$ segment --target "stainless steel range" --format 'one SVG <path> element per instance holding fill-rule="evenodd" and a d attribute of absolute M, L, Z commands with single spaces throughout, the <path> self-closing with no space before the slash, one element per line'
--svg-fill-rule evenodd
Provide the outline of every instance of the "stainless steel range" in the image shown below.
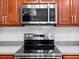
<path fill-rule="evenodd" d="M 31 33 L 27 33 L 25 34 L 24 35 L 24 46 L 20 48 L 21 49 L 17 51 L 15 55 L 16 56 L 15 59 L 62 59 L 61 55 L 62 57 L 61 53 L 54 44 L 53 35 L 51 34 L 35 34 Z"/>

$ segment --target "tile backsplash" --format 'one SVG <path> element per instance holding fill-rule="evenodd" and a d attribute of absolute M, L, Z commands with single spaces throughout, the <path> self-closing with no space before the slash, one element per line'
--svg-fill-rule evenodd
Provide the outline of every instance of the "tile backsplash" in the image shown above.
<path fill-rule="evenodd" d="M 42 26 L 40 25 L 36 26 L 32 25 L 34 26 L 29 25 L 31 26 L 19 27 L 1 27 L 0 30 L 0 41 L 23 41 L 24 39 L 24 33 L 54 33 L 55 32 L 54 29 L 55 29 L 54 26 Z"/>
<path fill-rule="evenodd" d="M 37 26 L 33 25 L 33 27 L 31 24 L 30 26 L 20 27 L 1 27 L 0 30 L 0 41 L 23 41 L 24 39 L 24 33 L 32 33 L 30 32 L 35 33 L 54 33 L 55 37 L 55 41 L 79 41 L 79 27 L 61 27 L 47 26 L 43 26 L 39 25 Z"/>
<path fill-rule="evenodd" d="M 79 41 L 79 27 L 56 27 L 55 30 L 55 40 L 58 41 Z"/>

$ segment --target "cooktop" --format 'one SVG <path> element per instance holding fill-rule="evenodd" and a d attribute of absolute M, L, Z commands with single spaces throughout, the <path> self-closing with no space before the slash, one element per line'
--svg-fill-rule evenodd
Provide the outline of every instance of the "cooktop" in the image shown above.
<path fill-rule="evenodd" d="M 16 55 L 21 54 L 53 54 L 51 53 L 56 54 L 61 53 L 55 45 L 55 48 L 54 49 L 46 50 L 30 50 L 24 49 L 24 46 L 22 46 L 16 53 Z"/>
<path fill-rule="evenodd" d="M 58 47 L 55 47 L 54 51 L 53 49 L 49 50 L 30 50 L 24 49 L 24 46 L 20 48 L 15 54 L 16 58 L 25 58 L 23 59 L 27 58 L 25 59 L 29 58 L 27 59 L 32 58 L 32 59 L 35 58 L 49 58 L 58 59 L 59 58 L 60 59 L 62 56 L 61 52 L 56 48 Z"/>

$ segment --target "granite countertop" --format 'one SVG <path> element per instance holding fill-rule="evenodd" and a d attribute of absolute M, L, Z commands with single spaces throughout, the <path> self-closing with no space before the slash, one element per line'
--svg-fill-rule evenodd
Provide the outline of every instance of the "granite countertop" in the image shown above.
<path fill-rule="evenodd" d="M 79 46 L 57 46 L 57 47 L 63 55 L 79 55 Z"/>
<path fill-rule="evenodd" d="M 72 42 L 66 41 L 68 42 L 57 42 L 56 47 L 57 45 L 57 47 L 63 55 L 79 55 L 79 41 L 70 41 Z"/>
<path fill-rule="evenodd" d="M 17 51 L 18 50 L 20 49 L 22 45 L 11 45 L 13 46 L 9 45 L 11 46 L 7 45 L 9 46 L 3 45 L 1 46 L 0 44 L 0 54 L 15 54 Z"/>

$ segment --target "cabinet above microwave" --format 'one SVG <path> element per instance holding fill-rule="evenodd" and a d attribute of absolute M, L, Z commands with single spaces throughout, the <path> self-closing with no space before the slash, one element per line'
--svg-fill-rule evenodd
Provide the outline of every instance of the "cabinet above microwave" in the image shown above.
<path fill-rule="evenodd" d="M 25 24 L 29 24 L 27 23 L 32 24 L 56 24 L 57 22 L 57 8 L 56 4 L 23 4 L 21 10 L 22 11 L 21 14 L 22 23 Z"/>

